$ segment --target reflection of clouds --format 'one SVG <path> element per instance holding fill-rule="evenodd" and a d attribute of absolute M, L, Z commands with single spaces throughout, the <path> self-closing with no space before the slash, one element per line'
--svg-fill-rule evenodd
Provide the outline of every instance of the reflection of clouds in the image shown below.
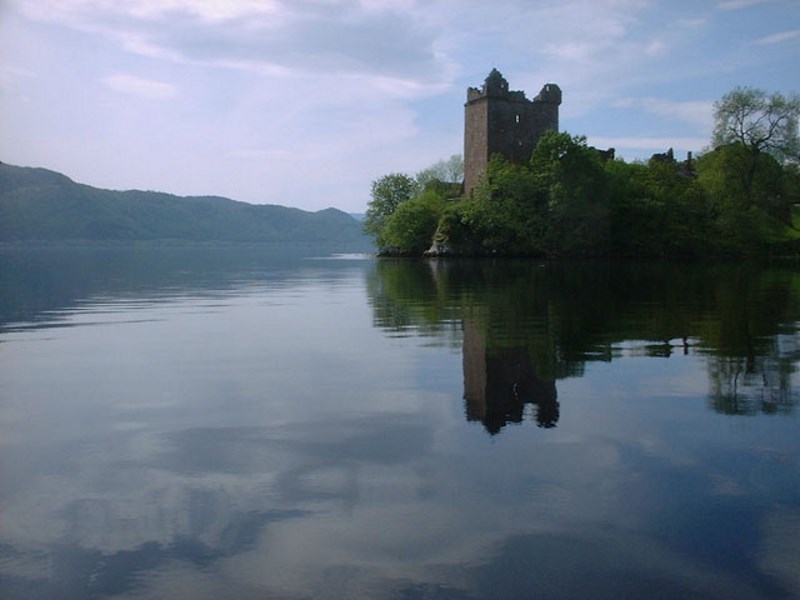
<path fill-rule="evenodd" d="M 724 573 L 691 564 L 691 558 L 635 531 L 648 511 L 628 495 L 631 485 L 641 483 L 633 450 L 602 436 L 572 433 L 554 439 L 545 452 L 520 453 L 520 437 L 509 434 L 502 445 L 483 439 L 466 448 L 447 438 L 460 435 L 418 414 L 315 421 L 283 427 L 195 428 L 144 437 L 156 438 L 137 445 L 153 452 L 144 463 L 124 464 L 117 457 L 95 452 L 75 478 L 45 477 L 28 500 L 37 499 L 26 514 L 20 501 L 10 517 L 18 526 L 16 545 L 26 553 L 2 564 L 2 572 L 28 578 L 47 573 L 43 553 L 48 546 L 67 546 L 89 563 L 88 573 L 116 565 L 129 576 L 129 597 L 212 597 L 218 592 L 245 598 L 267 593 L 282 597 L 380 597 L 415 590 L 483 597 L 511 581 L 522 589 L 575 593 L 589 582 L 610 597 L 611 587 L 624 591 L 694 591 L 696 596 L 737 598 L 753 592 Z M 770 570 L 785 568 L 774 556 L 788 539 L 779 537 L 763 560 Z"/>
<path fill-rule="evenodd" d="M 146 461 L 127 464 L 110 455 L 92 451 L 75 477 L 42 477 L 32 495 L 39 503 L 17 502 L 9 516 L 15 524 L 14 542 L 30 559 L 4 565 L 4 572 L 28 577 L 40 560 L 37 549 L 67 545 L 102 572 L 104 564 L 119 563 L 126 569 L 148 560 L 147 577 L 135 585 L 152 586 L 144 597 L 172 594 L 194 560 L 185 545 L 190 542 L 205 562 L 194 565 L 212 590 L 228 585 L 248 596 L 247 590 L 269 590 L 280 594 L 326 596 L 325 591 L 344 585 L 351 596 L 369 596 L 379 586 L 425 585 L 434 581 L 467 591 L 472 587 L 470 570 L 491 562 L 495 551 L 517 535 L 553 535 L 577 526 L 576 521 L 604 522 L 625 528 L 632 517 L 617 511 L 625 504 L 620 483 L 634 476 L 622 462 L 618 446 L 598 437 L 566 440 L 520 461 L 512 447 L 485 446 L 477 455 L 442 440 L 449 454 L 434 457 L 433 441 L 448 434 L 420 415 L 387 416 L 310 422 L 282 428 L 206 428 L 174 431 L 134 445 L 155 450 Z"/>
<path fill-rule="evenodd" d="M 120 599 L 145 599 L 206 600 L 218 600 L 222 598 L 232 598 L 235 590 L 237 599 L 242 600 L 264 598 L 257 590 L 249 589 L 240 582 L 227 580 L 222 573 L 196 568 L 192 565 L 173 560 L 159 568 L 142 574 L 139 581 L 140 587 L 135 591 L 114 596 Z"/>
<path fill-rule="evenodd" d="M 370 582 L 380 581 L 424 585 L 433 581 L 455 588 L 472 589 L 476 573 L 505 570 L 502 560 L 495 564 L 497 550 L 520 535 L 529 536 L 535 549 L 540 538 L 558 537 L 574 529 L 573 545 L 588 545 L 581 523 L 606 522 L 610 528 L 598 542 L 594 552 L 602 554 L 602 545 L 618 543 L 626 525 L 634 525 L 631 514 L 618 514 L 619 507 L 625 506 L 622 483 L 634 476 L 619 464 L 619 451 L 601 439 L 557 445 L 548 456 L 529 456 L 516 468 L 505 464 L 500 475 L 494 460 L 510 460 L 511 454 L 473 458 L 476 462 L 465 467 L 458 455 L 427 474 L 425 483 L 434 490 L 422 497 L 414 493 L 421 483 L 418 469 L 394 469 L 378 479 L 372 468 L 361 473 L 360 502 L 346 518 L 336 512 L 277 523 L 254 548 L 236 561 L 238 579 L 277 582 L 280 588 L 301 595 L 317 593 L 333 570 L 348 570 L 352 585 L 368 596 Z M 620 569 L 664 569 L 662 555 L 668 552 L 643 538 L 634 552 L 619 551 Z M 564 566 L 547 562 L 539 570 L 552 586 L 576 564 L 569 560 Z M 696 576 L 683 560 L 672 556 L 664 579 Z"/>
<path fill-rule="evenodd" d="M 4 536 L 24 545 L 49 544 L 64 541 L 107 552 L 133 549 L 147 542 L 166 544 L 181 536 L 191 536 L 213 546 L 234 514 L 276 510 L 290 511 L 306 502 L 315 504 L 321 500 L 354 501 L 353 473 L 361 464 L 400 465 L 431 449 L 431 430 L 402 416 L 380 420 L 366 419 L 349 422 L 313 422 L 304 427 L 270 428 L 210 428 L 182 430 L 159 436 L 144 433 L 137 442 L 117 446 L 118 451 L 129 447 L 146 448 L 151 454 L 138 456 L 133 463 L 116 454 L 97 451 L 97 443 L 81 456 L 72 458 L 81 466 L 62 461 L 60 468 L 71 471 L 69 477 L 53 474 L 40 476 L 33 487 L 5 507 Z M 76 449 L 61 447 L 55 452 L 72 456 Z"/>
<path fill-rule="evenodd" d="M 742 496 L 746 494 L 746 491 L 739 481 L 729 476 L 718 474 L 711 474 L 710 476 L 712 492 L 713 494 L 723 496 Z"/>

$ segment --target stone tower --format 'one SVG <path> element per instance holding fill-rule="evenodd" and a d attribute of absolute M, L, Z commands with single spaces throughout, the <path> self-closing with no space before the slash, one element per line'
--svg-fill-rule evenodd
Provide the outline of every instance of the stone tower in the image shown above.
<path fill-rule="evenodd" d="M 491 156 L 498 153 L 513 162 L 527 162 L 542 134 L 549 130 L 558 130 L 558 117 L 562 96 L 560 88 L 554 84 L 546 84 L 533 100 L 528 100 L 523 91 L 509 91 L 508 83 L 499 71 L 493 69 L 486 79 L 481 89 L 468 88 L 465 108 L 464 162 L 465 193 L 469 194 L 484 174 Z"/>

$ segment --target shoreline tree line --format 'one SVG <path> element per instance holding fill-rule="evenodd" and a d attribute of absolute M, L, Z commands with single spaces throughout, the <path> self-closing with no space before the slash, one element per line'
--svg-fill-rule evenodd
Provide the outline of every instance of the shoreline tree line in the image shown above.
<path fill-rule="evenodd" d="M 531 256 L 547 258 L 616 256 L 625 257 L 693 257 L 759 255 L 800 256 L 800 142 L 798 135 L 800 96 L 766 92 L 741 86 L 722 97 L 714 106 L 713 149 L 685 162 L 675 160 L 671 151 L 642 163 L 614 160 L 587 144 L 586 137 L 551 131 L 544 135 L 527 163 L 513 163 L 498 155 L 492 156 L 482 182 L 466 197 L 462 192 L 463 162 L 458 154 L 413 176 L 393 172 L 374 181 L 363 229 L 372 236 L 380 254 L 404 256 Z"/>

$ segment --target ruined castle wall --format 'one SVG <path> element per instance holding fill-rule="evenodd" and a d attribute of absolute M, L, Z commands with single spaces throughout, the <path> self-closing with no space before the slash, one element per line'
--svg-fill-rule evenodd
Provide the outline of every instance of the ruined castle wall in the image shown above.
<path fill-rule="evenodd" d="M 464 179 L 465 190 L 471 190 L 479 183 L 480 179 L 487 169 L 489 155 L 487 151 L 489 144 L 489 132 L 488 128 L 489 122 L 487 97 L 475 99 L 466 105 L 465 114 L 464 159 Z"/>
<path fill-rule="evenodd" d="M 528 100 L 522 91 L 509 91 L 507 83 L 500 73 L 493 69 L 482 89 L 469 88 L 465 108 L 465 143 L 464 154 L 465 176 L 465 190 L 468 194 L 479 182 L 486 171 L 489 159 L 497 152 L 510 161 L 523 163 L 528 160 L 542 135 L 549 130 L 558 130 L 558 112 L 561 101 L 561 91 L 556 84 L 546 84 L 534 100 Z"/>
<path fill-rule="evenodd" d="M 500 154 L 508 160 L 515 162 L 524 162 L 528 160 L 538 140 L 536 110 L 532 103 L 525 99 L 499 98 L 491 102 L 489 109 L 488 143 L 487 150 L 489 156 L 496 153 Z"/>

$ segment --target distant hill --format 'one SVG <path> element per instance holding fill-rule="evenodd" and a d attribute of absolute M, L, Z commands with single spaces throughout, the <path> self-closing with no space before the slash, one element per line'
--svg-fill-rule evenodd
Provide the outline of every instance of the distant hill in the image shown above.
<path fill-rule="evenodd" d="M 149 191 L 111 191 L 77 183 L 62 174 L 41 168 L 18 167 L 0 163 L 0 242 L 7 243 L 30 241 L 123 242 L 146 241 L 211 242 L 241 243 L 290 242 L 336 244 L 344 251 L 368 251 L 372 249 L 371 241 L 362 232 L 361 223 L 346 213 L 333 208 L 312 212 L 276 205 L 255 205 L 214 196 L 184 197 Z"/>

